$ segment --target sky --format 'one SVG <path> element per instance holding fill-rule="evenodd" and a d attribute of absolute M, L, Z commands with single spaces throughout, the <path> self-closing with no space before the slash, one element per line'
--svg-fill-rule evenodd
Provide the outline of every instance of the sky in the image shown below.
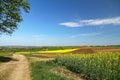
<path fill-rule="evenodd" d="M 120 0 L 29 0 L 31 8 L 29 13 L 25 13 L 22 9 L 22 14 L 23 22 L 19 23 L 18 28 L 11 36 L 6 34 L 0 35 L 0 46 L 9 45 L 13 45 L 32 46 L 74 46 L 93 45 L 120 45 Z"/>

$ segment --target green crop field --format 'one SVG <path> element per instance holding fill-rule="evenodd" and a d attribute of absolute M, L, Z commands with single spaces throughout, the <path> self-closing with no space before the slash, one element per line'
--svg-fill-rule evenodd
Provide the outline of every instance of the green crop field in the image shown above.
<path fill-rule="evenodd" d="M 63 66 L 65 66 L 70 70 L 76 73 L 81 75 L 81 77 L 83 77 L 87 79 L 88 80 L 120 80 L 120 53 L 104 52 L 105 53 L 89 54 L 74 55 L 70 55 L 58 56 L 55 61 L 55 62 Z"/>
<path fill-rule="evenodd" d="M 5 57 L 1 57 L 0 61 L 3 62 L 3 59 L 5 62 L 5 59 L 9 59 L 10 58 L 5 58 L 13 55 L 11 54 L 21 54 L 26 56 L 31 64 L 31 74 L 32 80 L 40 80 L 38 79 L 47 80 L 71 80 L 63 76 L 62 76 L 58 74 L 50 72 L 51 69 L 59 67 L 65 67 L 64 69 L 70 70 L 72 72 L 78 75 L 79 75 L 79 77 L 85 80 L 120 80 L 120 47 L 100 47 L 96 48 L 92 47 L 31 47 L 27 48 L 3 48 L 0 52 L 0 56 L 5 56 Z M 48 62 L 40 61 L 38 60 L 51 59 L 49 58 L 54 58 L 53 61 Z M 57 54 L 59 55 L 56 55 Z M 69 72 L 68 73 L 69 75 Z"/>

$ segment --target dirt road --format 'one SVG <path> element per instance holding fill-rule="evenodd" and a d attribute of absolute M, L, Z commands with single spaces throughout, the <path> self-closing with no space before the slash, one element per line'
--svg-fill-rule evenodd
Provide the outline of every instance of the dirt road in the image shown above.
<path fill-rule="evenodd" d="M 0 80 L 31 80 L 30 77 L 30 72 L 29 63 L 25 56 L 17 54 L 15 54 L 14 53 L 13 58 L 18 59 L 16 61 L 12 61 L 4 63 L 0 63 Z"/>

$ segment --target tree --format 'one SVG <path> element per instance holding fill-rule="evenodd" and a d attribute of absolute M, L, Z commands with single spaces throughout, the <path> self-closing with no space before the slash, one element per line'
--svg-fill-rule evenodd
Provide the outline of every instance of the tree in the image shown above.
<path fill-rule="evenodd" d="M 15 30 L 16 29 L 18 28 L 18 23 L 19 23 L 23 20 L 21 16 L 21 11 L 22 9 L 26 12 L 28 13 L 30 9 L 30 5 L 28 1 L 26 0 L 0 0 L 0 34 L 4 33 L 8 34 L 12 34 Z"/>

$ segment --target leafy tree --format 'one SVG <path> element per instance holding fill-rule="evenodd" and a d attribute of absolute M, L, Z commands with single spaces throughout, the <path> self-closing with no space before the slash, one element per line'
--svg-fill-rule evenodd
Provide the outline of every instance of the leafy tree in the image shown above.
<path fill-rule="evenodd" d="M 28 13 L 30 9 L 30 5 L 28 1 L 26 0 L 0 0 L 0 34 L 4 33 L 8 34 L 12 34 L 14 30 L 18 28 L 18 23 L 19 23 L 23 20 L 21 16 L 21 11 L 22 9 L 26 12 Z"/>

